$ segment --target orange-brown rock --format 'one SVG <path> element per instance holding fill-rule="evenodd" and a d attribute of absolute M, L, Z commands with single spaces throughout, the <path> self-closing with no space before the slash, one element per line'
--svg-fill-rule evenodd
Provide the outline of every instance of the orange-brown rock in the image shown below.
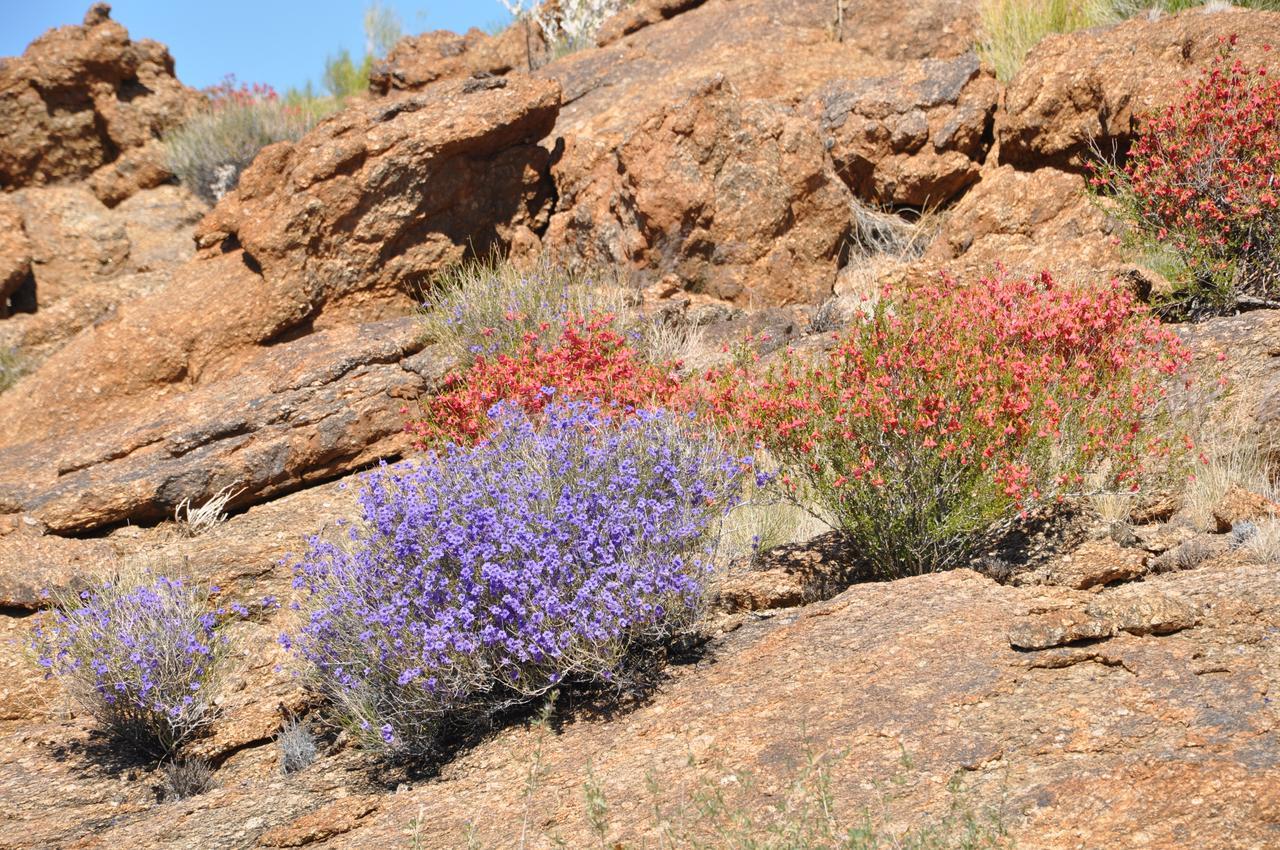
<path fill-rule="evenodd" d="M 995 79 L 981 71 L 977 56 L 971 52 L 949 60 L 928 59 L 888 76 L 829 80 L 817 94 L 822 129 L 839 175 L 859 197 L 885 205 L 941 206 L 976 181 L 986 152 L 989 123 L 996 105 L 997 87 Z"/>
<path fill-rule="evenodd" d="M 443 362 L 429 354 L 413 357 L 423 346 L 415 320 L 406 318 L 361 325 L 345 325 L 265 348 L 225 379 L 208 382 L 168 400 L 165 396 L 98 427 L 79 427 L 74 440 L 27 439 L 0 450 L 0 511 L 29 513 L 56 531 L 85 530 L 126 520 L 149 521 L 164 519 L 186 498 L 199 505 L 224 487 L 239 491 L 232 506 L 246 504 L 398 454 L 408 448 L 400 407 L 421 395 L 443 370 Z"/>
<path fill-rule="evenodd" d="M 560 82 L 565 101 L 552 136 L 557 142 L 552 168 L 558 198 L 551 224 L 539 244 L 564 262 L 621 266 L 636 285 L 686 290 L 740 303 L 781 304 L 818 301 L 830 294 L 850 232 L 850 195 L 834 175 L 830 146 L 867 197 L 894 202 L 949 199 L 974 179 L 986 146 L 985 127 L 995 100 L 994 82 L 979 72 L 971 51 L 974 13 L 968 4 L 945 0 L 917 4 L 906 15 L 893 3 L 846 4 L 841 28 L 833 4 L 823 0 L 658 0 L 630 5 L 606 24 L 600 46 L 555 59 L 533 73 Z M 470 70 L 501 70 L 470 65 L 480 37 L 429 34 L 400 43 L 380 90 L 415 89 Z M 862 154 L 884 160 L 866 176 L 853 161 Z M 924 114 L 923 146 L 915 124 Z M 878 78 L 869 88 L 858 80 Z"/>
<path fill-rule="evenodd" d="M 1212 509 L 1212 514 L 1218 533 L 1226 533 L 1231 531 L 1235 525 L 1241 522 L 1280 518 L 1280 504 L 1264 495 L 1234 485 Z"/>
<path fill-rule="evenodd" d="M 615 149 L 595 160 L 587 173 L 556 170 L 562 201 L 544 241 L 554 253 L 630 269 L 641 282 L 658 281 L 669 276 L 693 291 L 740 303 L 811 303 L 830 293 L 849 219 L 850 195 L 832 169 L 811 121 L 787 107 L 768 100 L 746 97 L 724 76 L 715 76 L 697 90 L 644 120 Z M 566 161 L 578 160 L 579 148 L 566 153 Z"/>
<path fill-rule="evenodd" d="M 369 763 L 350 748 L 324 747 L 320 760 L 295 776 L 281 778 L 268 724 L 278 701 L 290 702 L 288 675 L 244 657 L 255 668 L 214 729 L 255 718 L 217 754 L 216 789 L 182 803 L 157 803 L 152 775 L 143 767 L 128 776 L 98 768 L 86 717 L 62 715 L 57 692 L 0 640 L 2 718 L 23 710 L 26 720 L 0 720 L 0 806 L 7 847 L 238 848 L 296 842 L 306 835 L 332 849 L 401 846 L 412 836 L 424 850 L 464 846 L 469 825 L 483 846 L 504 847 L 526 821 L 534 838 L 555 834 L 570 847 L 594 843 L 581 788 L 590 771 L 608 802 L 608 844 L 637 845 L 652 828 L 654 805 L 675 818 L 699 788 L 715 787 L 733 807 L 760 811 L 789 787 L 807 752 L 830 756 L 832 805 L 852 818 L 870 804 L 879 818 L 900 829 L 929 823 L 948 807 L 947 780 L 958 772 L 974 808 L 995 807 L 1016 845 L 1052 849 L 1131 846 L 1137 833 L 1147 846 L 1184 850 L 1266 847 L 1276 844 L 1280 744 L 1269 700 L 1277 685 L 1273 630 L 1280 626 L 1280 576 L 1270 567 L 1239 564 L 1159 576 L 1095 595 L 1061 588 L 1004 587 L 965 570 L 852 588 L 829 601 L 744 624 L 714 640 L 704 660 L 676 667 L 649 701 L 606 715 L 569 715 L 546 732 L 514 723 L 453 758 L 437 776 L 407 778 L 396 793 L 369 784 Z M 233 518 L 206 539 L 176 541 L 160 551 L 246 561 L 230 594 L 247 602 L 287 585 L 287 569 L 272 564 L 277 522 L 295 521 L 310 510 L 313 523 L 335 509 L 300 493 Z M 1045 649 L 1014 649 L 1009 633 L 1047 610 L 1099 624 L 1095 636 L 1047 638 Z M 237 636 L 238 644 L 288 628 L 287 609 L 253 616 Z M 8 633 L 20 639 L 30 621 L 0 618 Z M 887 798 L 873 786 L 902 777 Z M 527 790 L 536 748 L 540 781 Z M 748 773 L 760 795 L 740 790 Z"/>
<path fill-rule="evenodd" d="M 0 319 L 5 318 L 17 309 L 29 308 L 34 295 L 34 280 L 31 274 L 32 259 L 30 241 L 26 238 L 21 210 L 7 197 L 0 195 Z M 19 291 L 26 289 L 22 297 L 18 295 Z"/>
<path fill-rule="evenodd" d="M 291 822 L 268 831 L 259 838 L 259 844 L 264 847 L 277 848 L 299 847 L 352 831 L 360 821 L 378 808 L 377 798 L 370 796 L 343 797 Z"/>
<path fill-rule="evenodd" d="M 781 546 L 762 553 L 744 563 L 735 564 L 716 584 L 716 610 L 724 612 L 758 611 L 796 606 L 830 598 L 860 577 L 855 550 L 841 532 L 832 531 L 803 543 Z"/>
<path fill-rule="evenodd" d="M 117 216 L 83 186 L 58 186 L 23 190 L 7 196 L 22 214 L 21 228 L 30 247 L 32 272 L 35 280 L 38 305 L 48 306 L 65 297 L 81 285 L 115 276 L 124 270 L 130 251 L 130 244 L 121 216 Z"/>
<path fill-rule="evenodd" d="M 1048 583 L 1078 589 L 1086 589 L 1139 578 L 1147 572 L 1147 555 L 1142 549 L 1122 547 L 1109 539 L 1087 541 L 1070 553 L 1061 556 L 1047 565 L 1043 580 Z"/>
<path fill-rule="evenodd" d="M 180 84 L 174 75 L 173 61 L 164 45 L 148 40 L 132 41 L 124 28 L 109 18 L 110 6 L 99 2 L 88 11 L 83 26 L 66 26 L 51 31 L 34 41 L 21 56 L 0 60 L 0 189 L 87 178 L 100 199 L 112 205 L 135 191 L 159 184 L 170 177 L 157 139 L 203 102 L 202 96 Z"/>
<path fill-rule="evenodd" d="M 522 22 L 511 25 L 497 35 L 490 35 L 474 27 L 462 35 L 446 30 L 438 30 L 407 37 L 398 42 L 383 60 L 375 64 L 370 74 L 370 92 L 383 96 L 398 91 L 412 91 L 441 80 L 478 75 L 503 75 L 513 70 L 528 71 L 545 61 L 547 48 L 539 30 Z"/>
<path fill-rule="evenodd" d="M 636 0 L 625 5 L 601 25 L 596 37 L 597 46 L 606 46 L 645 27 L 673 17 L 699 5 L 706 0 Z"/>
<path fill-rule="evenodd" d="M 81 186 L 28 187 L 0 198 L 0 266 L 16 255 L 19 285 L 11 296 L 11 317 L 0 322 L 0 349 L 18 350 L 27 368 L 33 369 L 82 329 L 112 313 L 122 303 L 155 291 L 170 280 L 173 270 L 194 255 L 193 226 L 207 208 L 184 189 L 169 184 L 138 192 L 110 209 Z"/>
<path fill-rule="evenodd" d="M 1237 434 L 1243 427 L 1245 441 L 1256 440 L 1272 463 L 1280 458 L 1280 372 L 1275 368 L 1280 354 L 1280 310 L 1257 310 L 1235 316 L 1218 318 L 1179 327 L 1179 333 L 1188 343 L 1195 356 L 1194 368 L 1208 377 L 1209 381 L 1223 380 L 1231 392 L 1230 403 L 1210 412 L 1209 420 L 1203 427 L 1228 435 Z"/>
<path fill-rule="evenodd" d="M 902 126 L 917 106 L 939 124 L 916 164 L 905 147 L 881 169 L 867 194 L 901 183 L 912 197 L 956 191 L 972 178 L 974 162 L 983 144 L 968 148 L 971 123 L 981 125 L 988 102 L 971 115 L 969 108 L 995 91 L 972 76 L 972 55 L 956 66 L 920 63 L 921 45 L 893 45 L 866 35 L 881 26 L 885 33 L 920 14 L 936 23 L 936 56 L 947 58 L 969 53 L 950 37 L 962 31 L 973 10 L 960 3 L 930 2 L 907 14 L 889 4 L 847 4 L 843 41 L 834 29 L 834 5 L 820 0 L 708 0 L 669 19 L 656 21 L 600 49 L 586 50 L 551 62 L 536 73 L 561 81 L 566 101 L 554 134 L 565 138 L 565 150 L 552 167 L 560 200 L 542 245 L 555 255 L 622 266 L 639 285 L 675 286 L 744 304 L 816 302 L 830 294 L 851 232 L 851 194 L 835 174 L 832 152 L 853 158 L 863 124 L 847 94 L 860 91 L 860 78 L 879 78 L 878 88 L 857 104 L 869 120 Z M 943 91 L 964 97 L 963 108 L 934 102 Z M 947 119 L 963 115 L 953 135 L 944 131 Z M 823 128 L 823 113 L 829 105 L 828 128 L 845 134 L 838 137 Z M 952 152 L 936 154 L 934 142 Z"/>
<path fill-rule="evenodd" d="M 1178 81 L 1198 78 L 1230 35 L 1240 37 L 1234 54 L 1249 64 L 1273 65 L 1273 58 L 1264 48 L 1280 44 L 1280 13 L 1240 10 L 1211 4 L 1175 15 L 1140 16 L 1116 25 L 1046 37 L 1032 51 L 1006 90 L 1003 107 L 996 113 L 995 130 L 1001 162 L 1032 170 L 1050 164 L 1060 168 L 1081 169 L 1093 145 L 1106 154 L 1125 151 L 1142 126 L 1143 115 L 1164 108 L 1183 96 Z"/>
<path fill-rule="evenodd" d="M 841 41 L 867 54 L 894 60 L 945 59 L 959 56 L 971 50 L 979 34 L 978 5 L 968 0 L 923 0 L 907 4 L 891 0 L 842 0 L 841 26 L 838 32 Z M 836 21 L 836 3 L 821 3 L 829 21 Z"/>
<path fill-rule="evenodd" d="M 84 432 L 131 420 L 149 405 L 172 409 L 190 388 L 238 375 L 247 362 L 268 355 L 261 347 L 326 327 L 405 312 L 411 306 L 410 288 L 471 251 L 485 251 L 544 221 L 551 191 L 545 176 L 547 153 L 533 143 L 550 129 L 560 98 L 555 82 L 513 77 L 480 84 L 456 80 L 399 100 L 359 103 L 322 123 L 295 146 L 280 144 L 266 149 L 243 175 L 239 187 L 205 218 L 196 233 L 203 250 L 158 291 L 121 306 L 111 317 L 88 328 L 10 391 L 0 412 L 0 445 L 43 440 L 56 433 L 65 440 L 69 421 Z"/>
<path fill-rule="evenodd" d="M 540 227 L 548 212 L 547 153 L 535 143 L 551 130 L 561 99 L 556 83 L 524 77 L 449 81 L 428 91 L 391 100 L 362 103 L 334 115 L 293 146 L 285 143 L 266 148 L 242 175 L 238 187 L 205 218 L 197 232 L 197 244 L 208 254 L 239 252 L 245 264 L 265 279 L 319 291 L 304 297 L 313 312 L 341 301 L 403 300 L 404 289 L 469 251 L 484 254 L 509 242 L 516 230 Z"/>
<path fill-rule="evenodd" d="M 942 229 L 924 257 L 933 268 L 946 267 L 961 275 L 989 274 L 999 262 L 1014 273 L 1029 274 L 1048 269 L 1067 282 L 1097 283 L 1112 278 L 1125 262 L 1112 223 L 1088 195 L 1084 177 L 1049 167 L 1024 172 L 1007 165 L 985 169 L 978 183 L 961 197 L 946 215 Z"/>

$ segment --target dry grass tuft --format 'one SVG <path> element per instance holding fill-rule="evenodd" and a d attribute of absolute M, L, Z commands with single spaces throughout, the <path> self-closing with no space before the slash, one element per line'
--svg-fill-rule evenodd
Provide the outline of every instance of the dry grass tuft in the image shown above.
<path fill-rule="evenodd" d="M 204 533 L 226 520 L 226 505 L 236 496 L 243 492 L 243 488 L 233 490 L 230 485 L 220 490 L 198 508 L 192 506 L 190 498 L 184 499 L 175 510 L 175 521 L 186 536 L 194 537 Z"/>
<path fill-rule="evenodd" d="M 1211 13 L 1236 6 L 1267 10 L 1280 10 L 1280 0 L 1241 0 L 1235 4 L 1221 0 L 1082 0 L 983 0 L 979 9 L 983 35 L 977 47 L 981 56 L 990 63 L 1001 81 L 1008 82 L 1016 75 L 1028 53 L 1046 36 L 1117 23 L 1127 19 L 1145 17 L 1152 19 L 1194 8 Z"/>
<path fill-rule="evenodd" d="M 1227 427 L 1215 435 L 1210 435 L 1200 443 L 1204 461 L 1197 464 L 1184 494 L 1184 510 L 1195 527 L 1203 531 L 1213 531 L 1217 525 L 1212 514 L 1230 491 L 1237 487 L 1274 500 L 1277 492 L 1269 464 L 1255 437 L 1231 427 Z"/>

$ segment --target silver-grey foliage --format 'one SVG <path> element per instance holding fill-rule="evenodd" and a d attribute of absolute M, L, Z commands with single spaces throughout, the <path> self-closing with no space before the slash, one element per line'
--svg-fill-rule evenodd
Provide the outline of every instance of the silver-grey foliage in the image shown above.
<path fill-rule="evenodd" d="M 166 801 L 186 799 L 204 793 L 213 788 L 213 771 L 207 762 L 197 759 L 185 759 L 169 762 L 164 769 L 163 796 Z"/>
<path fill-rule="evenodd" d="M 165 137 L 169 166 L 185 187 L 210 204 L 215 204 L 237 185 L 241 174 L 265 146 L 282 141 L 297 141 L 315 123 L 313 111 L 277 100 L 224 100 L 205 112 L 195 115 Z"/>
<path fill-rule="evenodd" d="M 291 718 L 284 725 L 276 738 L 276 743 L 280 756 L 280 767 L 282 774 L 288 775 L 299 772 L 309 766 L 317 757 L 317 749 L 314 737 L 306 724 Z"/>

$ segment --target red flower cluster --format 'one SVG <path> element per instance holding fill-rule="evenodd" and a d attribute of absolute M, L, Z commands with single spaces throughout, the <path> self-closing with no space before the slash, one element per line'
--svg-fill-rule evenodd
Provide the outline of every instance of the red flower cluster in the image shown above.
<path fill-rule="evenodd" d="M 405 429 L 416 436 L 419 449 L 444 442 L 474 443 L 487 434 L 491 423 L 487 414 L 495 402 L 513 400 L 530 413 L 538 413 L 554 399 L 595 400 L 600 404 L 626 411 L 655 406 L 671 407 L 681 387 L 675 375 L 678 364 L 652 365 L 642 360 L 623 335 L 614 330 L 614 315 L 567 318 L 558 338 L 550 345 L 540 344 L 538 333 L 527 333 L 519 350 L 513 354 L 481 355 L 463 371 L 446 376 L 442 391 L 422 401 L 423 418 L 409 422 Z M 550 326 L 544 323 L 541 329 L 544 333 Z"/>
<path fill-rule="evenodd" d="M 945 275 L 938 285 L 887 295 L 869 316 L 858 322 L 823 362 L 814 365 L 790 356 L 760 381 L 741 371 L 709 375 L 711 408 L 724 428 L 760 442 L 780 461 L 792 485 L 805 484 L 876 564 L 889 573 L 917 572 L 954 564 L 984 527 L 1080 482 L 1085 471 L 1105 467 L 1112 482 L 1133 486 L 1150 457 L 1169 453 L 1166 437 L 1146 428 L 1165 400 L 1165 379 L 1189 363 L 1189 352 L 1138 305 L 1119 283 L 1088 292 L 1058 287 L 1046 272 L 1034 280 L 1009 279 L 1002 274 L 965 287 Z"/>
<path fill-rule="evenodd" d="M 271 85 L 260 83 L 237 83 L 235 74 L 227 74 L 222 82 L 204 89 L 214 109 L 230 106 L 250 106 L 260 103 L 277 101 L 280 97 Z"/>
<path fill-rule="evenodd" d="M 1265 66 L 1250 68 L 1230 55 L 1237 38 L 1231 35 L 1205 75 L 1189 85 L 1184 98 L 1150 119 L 1146 132 L 1138 138 L 1123 169 L 1105 168 L 1093 183 L 1118 191 L 1144 234 L 1173 248 L 1198 278 L 1215 278 L 1224 289 L 1220 307 L 1235 308 L 1234 296 L 1241 292 L 1270 298 L 1277 291 L 1276 276 L 1280 271 L 1280 150 L 1280 79 L 1271 79 Z"/>

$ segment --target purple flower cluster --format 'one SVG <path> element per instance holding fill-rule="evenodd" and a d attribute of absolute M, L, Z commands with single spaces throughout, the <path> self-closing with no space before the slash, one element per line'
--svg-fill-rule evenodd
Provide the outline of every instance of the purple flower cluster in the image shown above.
<path fill-rule="evenodd" d="M 216 632 L 216 613 L 209 607 L 207 591 L 182 580 L 145 573 L 118 577 L 87 590 L 56 596 L 54 607 L 33 630 L 32 643 L 38 663 L 49 677 L 62 676 L 74 698 L 112 733 L 147 751 L 165 756 L 211 718 L 213 680 L 220 667 L 222 640 Z"/>
<path fill-rule="evenodd" d="M 514 405 L 499 404 L 489 413 L 497 425 L 492 437 L 475 447 L 450 446 L 440 453 L 378 469 L 366 478 L 360 497 L 362 516 L 339 541 L 313 537 L 307 555 L 296 565 L 295 585 L 310 592 L 306 618 L 297 636 L 283 638 L 314 666 L 317 684 L 358 737 L 373 748 L 413 752 L 429 751 L 443 723 L 531 699 L 565 681 L 607 679 L 637 642 L 659 640 L 690 621 L 700 608 L 718 521 L 734 499 L 744 465 L 692 430 L 688 419 L 656 410 L 618 423 L 590 403 L 550 404 L 538 428 Z"/>

